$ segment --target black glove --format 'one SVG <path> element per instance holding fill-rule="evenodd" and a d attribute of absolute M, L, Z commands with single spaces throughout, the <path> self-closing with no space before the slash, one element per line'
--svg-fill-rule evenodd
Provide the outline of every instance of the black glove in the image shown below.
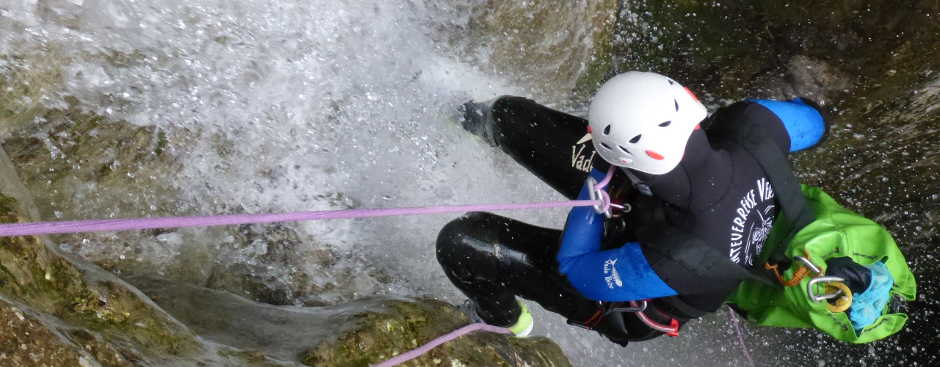
<path fill-rule="evenodd" d="M 866 267 L 855 262 L 850 257 L 840 257 L 836 258 L 832 258 L 827 261 L 827 265 L 826 276 L 832 276 L 839 277 L 844 279 L 844 283 L 849 287 L 854 294 L 859 294 L 867 290 L 871 281 L 871 271 Z"/>

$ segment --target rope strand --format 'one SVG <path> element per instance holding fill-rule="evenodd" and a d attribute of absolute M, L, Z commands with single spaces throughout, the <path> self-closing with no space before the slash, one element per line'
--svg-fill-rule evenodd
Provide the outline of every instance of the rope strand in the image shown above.
<path fill-rule="evenodd" d="M 93 232 L 118 231 L 163 228 L 175 228 L 286 222 L 337 219 L 345 219 L 427 214 L 458 213 L 474 211 L 492 211 L 561 208 L 598 205 L 601 201 L 583 200 L 575 200 L 560 202 L 543 202 L 520 204 L 489 204 L 376 209 L 359 209 L 263 214 L 243 214 L 204 216 L 165 217 L 94 220 L 0 224 L 0 237 Z"/>
<path fill-rule="evenodd" d="M 434 339 L 427 343 L 417 348 L 377 364 L 370 367 L 392 367 L 418 357 L 426 353 L 435 347 L 464 335 L 480 330 L 501 334 L 513 334 L 510 330 L 506 328 L 491 325 L 480 322 L 481 323 L 470 324 Z"/>

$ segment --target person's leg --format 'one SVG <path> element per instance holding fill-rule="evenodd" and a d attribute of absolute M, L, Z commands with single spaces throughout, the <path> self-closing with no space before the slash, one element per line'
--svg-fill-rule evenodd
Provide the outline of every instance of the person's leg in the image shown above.
<path fill-rule="evenodd" d="M 485 322 L 504 327 L 515 322 L 519 316 L 520 309 L 515 300 L 516 296 L 535 301 L 548 310 L 569 318 L 578 318 L 597 309 L 596 304 L 578 295 L 555 270 L 554 254 L 557 250 L 560 231 L 534 226 L 507 218 L 487 213 L 472 213 L 448 223 L 441 231 L 437 240 L 437 257 L 449 279 L 476 304 L 478 314 Z"/>
<path fill-rule="evenodd" d="M 663 334 L 649 328 L 630 313 L 616 313 L 601 317 L 601 305 L 580 295 L 557 271 L 554 258 L 559 242 L 560 231 L 538 227 L 489 213 L 471 213 L 452 221 L 443 228 L 437 239 L 437 257 L 447 276 L 476 306 L 476 312 L 484 322 L 499 326 L 508 326 L 516 322 L 519 317 L 521 310 L 515 299 L 516 296 L 537 302 L 544 308 L 579 324 L 589 323 L 591 328 L 618 344 L 625 345 L 630 341 L 647 340 Z M 646 313 L 658 322 L 667 323 L 670 319 L 651 308 Z"/>
<path fill-rule="evenodd" d="M 464 105 L 464 128 L 473 133 L 482 137 L 492 145 L 497 146 L 546 183 L 567 197 L 572 199 L 576 197 L 591 169 L 596 156 L 593 145 L 590 140 L 585 140 L 587 133 L 587 120 L 545 107 L 523 97 L 503 96 L 485 103 L 468 103 Z M 600 159 L 595 159 L 599 169 L 605 170 L 608 166 Z"/>

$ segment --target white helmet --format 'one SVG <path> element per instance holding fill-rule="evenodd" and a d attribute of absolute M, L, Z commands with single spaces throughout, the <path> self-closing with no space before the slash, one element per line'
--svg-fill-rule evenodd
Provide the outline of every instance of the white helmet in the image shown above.
<path fill-rule="evenodd" d="M 682 159 L 687 142 L 692 132 L 707 115 L 707 110 L 692 92 L 673 80 L 657 73 L 632 71 L 614 76 L 601 87 L 591 101 L 588 118 L 594 147 L 601 157 L 611 164 L 653 174 L 665 174 L 675 168 Z"/>

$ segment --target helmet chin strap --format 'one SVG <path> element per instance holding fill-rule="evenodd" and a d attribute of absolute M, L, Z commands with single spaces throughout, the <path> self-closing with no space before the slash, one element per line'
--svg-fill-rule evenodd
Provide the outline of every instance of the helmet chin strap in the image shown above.
<path fill-rule="evenodd" d="M 637 191 L 646 196 L 653 196 L 652 188 L 645 182 L 638 177 L 633 173 L 631 169 L 627 168 L 622 168 L 622 170 L 631 182 L 633 186 Z"/>

